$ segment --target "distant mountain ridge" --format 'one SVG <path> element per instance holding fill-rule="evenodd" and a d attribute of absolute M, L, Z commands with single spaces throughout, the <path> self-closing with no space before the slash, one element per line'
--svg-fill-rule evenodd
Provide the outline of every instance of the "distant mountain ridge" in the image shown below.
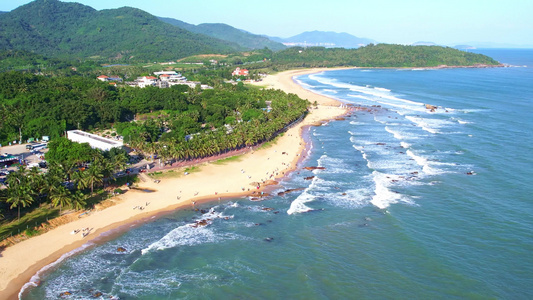
<path fill-rule="evenodd" d="M 437 46 L 439 45 L 433 42 L 425 41 L 419 41 L 411 44 L 413 46 Z"/>
<path fill-rule="evenodd" d="M 237 44 L 246 49 L 261 49 L 266 47 L 274 51 L 281 50 L 287 48 L 282 43 L 276 42 L 264 36 L 254 34 L 238 29 L 226 24 L 218 23 L 206 23 L 195 25 L 171 18 L 167 18 L 159 17 L 159 19 L 165 22 L 192 32 L 202 34 Z"/>
<path fill-rule="evenodd" d="M 13 49 L 31 51 L 52 57 L 82 58 L 93 57 L 107 59 L 112 58 L 126 60 L 176 59 L 197 54 L 220 53 L 227 53 L 244 50 L 241 46 L 233 43 L 191 32 L 164 22 L 152 15 L 136 8 L 127 7 L 98 11 L 90 7 L 77 3 L 67 3 L 56 0 L 36 0 L 10 12 L 1 14 L 0 23 L 0 49 L 5 50 Z"/>
<path fill-rule="evenodd" d="M 370 44 L 378 43 L 374 40 L 366 38 L 360 38 L 347 33 L 340 33 L 328 31 L 307 31 L 292 37 L 287 38 L 271 37 L 272 40 L 280 42 L 288 46 L 321 46 L 330 48 L 334 47 L 347 48 L 356 48 Z"/>

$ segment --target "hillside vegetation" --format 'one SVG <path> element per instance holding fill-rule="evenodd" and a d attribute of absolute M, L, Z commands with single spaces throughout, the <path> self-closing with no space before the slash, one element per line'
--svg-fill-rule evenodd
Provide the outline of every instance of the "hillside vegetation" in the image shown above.
<path fill-rule="evenodd" d="M 356 49 L 333 48 L 313 47 L 309 48 L 295 47 L 272 54 L 272 64 L 279 68 L 312 67 L 352 66 L 365 67 L 435 67 L 443 65 L 454 66 L 497 65 L 500 63 L 485 55 L 466 52 L 451 48 L 436 46 L 411 46 L 384 44 L 375 45 L 371 44 L 370 45 Z"/>
<path fill-rule="evenodd" d="M 195 33 L 202 34 L 237 44 L 246 49 L 260 49 L 267 48 L 274 51 L 276 51 L 288 48 L 280 43 L 271 40 L 267 37 L 250 33 L 233 27 L 226 24 L 216 23 L 206 23 L 197 25 L 193 25 L 182 21 L 170 18 L 159 18 L 163 21 L 176 26 Z"/>
<path fill-rule="evenodd" d="M 90 7 L 75 3 L 66 3 L 55 0 L 37 0 L 0 16 L 0 49 L 7 50 L 11 49 L 33 51 L 46 56 L 66 58 L 86 58 L 143 61 L 149 61 L 154 59 L 167 60 L 177 59 L 195 54 L 220 53 L 229 53 L 243 49 L 239 45 L 203 35 L 196 34 L 164 22 L 152 15 L 138 9 L 127 7 L 98 11 Z"/>

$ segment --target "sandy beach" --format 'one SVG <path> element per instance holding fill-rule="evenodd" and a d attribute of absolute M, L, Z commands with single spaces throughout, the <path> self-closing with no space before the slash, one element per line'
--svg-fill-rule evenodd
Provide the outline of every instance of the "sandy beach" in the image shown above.
<path fill-rule="evenodd" d="M 98 211 L 94 210 L 89 214 L 77 220 L 61 226 L 39 236 L 34 237 L 9 247 L 0 252 L 0 299 L 16 299 L 21 287 L 30 281 L 31 277 L 44 267 L 57 260 L 64 254 L 79 248 L 104 240 L 107 236 L 101 234 L 117 228 L 124 229 L 149 220 L 160 213 L 185 208 L 192 209 L 194 204 L 218 199 L 218 197 L 238 197 L 261 191 L 264 187 L 257 188 L 257 182 L 279 179 L 295 168 L 305 146 L 301 130 L 306 126 L 318 124 L 322 121 L 331 120 L 346 113 L 346 108 L 341 108 L 338 101 L 307 91 L 293 81 L 292 77 L 299 75 L 319 72 L 332 69 L 307 69 L 288 71 L 266 77 L 262 82 L 253 83 L 268 88 L 281 89 L 288 93 L 296 94 L 312 103 L 316 101 L 318 105 L 302 122 L 291 128 L 270 147 L 247 153 L 234 160 L 221 164 L 208 163 L 200 166 L 200 171 L 179 177 L 162 179 L 160 183 L 155 183 L 150 180 L 138 182 L 139 188 L 155 190 L 149 193 L 138 190 L 131 190 L 124 194 L 116 197 L 116 205 Z"/>

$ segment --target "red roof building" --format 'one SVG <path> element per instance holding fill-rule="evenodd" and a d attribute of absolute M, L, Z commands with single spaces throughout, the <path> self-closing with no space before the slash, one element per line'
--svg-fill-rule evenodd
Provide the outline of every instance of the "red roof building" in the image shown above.
<path fill-rule="evenodd" d="M 249 71 L 246 69 L 241 69 L 238 67 L 232 72 L 232 76 L 247 76 L 249 75 Z"/>

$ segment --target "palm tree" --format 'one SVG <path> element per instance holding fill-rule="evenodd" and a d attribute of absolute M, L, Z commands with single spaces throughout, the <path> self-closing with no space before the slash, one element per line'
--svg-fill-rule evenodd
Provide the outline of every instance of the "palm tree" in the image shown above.
<path fill-rule="evenodd" d="M 86 182 L 91 188 L 91 197 L 93 194 L 94 190 L 94 186 L 95 184 L 99 184 L 103 182 L 103 176 L 102 171 L 99 167 L 98 165 L 93 165 L 85 171 L 85 178 Z"/>
<path fill-rule="evenodd" d="M 78 188 L 79 189 L 84 189 L 88 187 L 89 186 L 86 181 L 85 178 L 86 180 L 85 170 L 78 170 L 72 174 L 72 179 L 75 181 Z"/>
<path fill-rule="evenodd" d="M 60 216 L 62 211 L 62 207 L 65 206 L 71 205 L 72 202 L 71 195 L 70 191 L 62 185 L 59 185 L 52 188 L 51 191 L 50 199 L 51 199 L 53 205 L 57 207 L 58 205 L 60 208 Z"/>
<path fill-rule="evenodd" d="M 113 158 L 112 162 L 111 160 L 111 166 L 113 169 L 113 171 L 117 170 L 121 170 L 124 169 L 127 163 L 128 159 L 125 155 L 115 155 Z"/>
<path fill-rule="evenodd" d="M 76 192 L 72 194 L 72 203 L 71 203 L 76 210 L 80 210 L 84 208 L 86 204 L 85 198 L 86 198 L 84 194 L 81 191 L 77 190 Z"/>
<path fill-rule="evenodd" d="M 30 186 L 30 188 L 39 199 L 40 202 L 41 197 L 45 191 L 46 192 L 47 187 L 47 183 L 44 176 L 37 167 L 32 167 L 34 168 L 31 168 L 27 175 L 28 177 L 28 182 Z"/>
<path fill-rule="evenodd" d="M 27 187 L 21 186 L 17 186 L 19 187 L 13 188 L 10 187 L 8 193 L 8 197 L 6 200 L 7 203 L 11 203 L 10 209 L 11 208 L 12 209 L 16 207 L 18 208 L 18 219 L 20 219 L 20 206 L 25 207 L 30 206 L 33 202 L 33 198 L 31 194 L 31 190 L 26 186 Z"/>
<path fill-rule="evenodd" d="M 33 197 L 33 193 L 27 176 L 27 170 L 22 164 L 17 171 L 9 174 L 7 177 L 7 182 L 9 186 L 8 190 L 8 194 L 6 202 L 11 204 L 10 208 L 12 209 L 16 207 L 18 208 L 18 219 L 20 219 L 20 207 L 26 207 L 31 205 L 34 201 Z"/>

